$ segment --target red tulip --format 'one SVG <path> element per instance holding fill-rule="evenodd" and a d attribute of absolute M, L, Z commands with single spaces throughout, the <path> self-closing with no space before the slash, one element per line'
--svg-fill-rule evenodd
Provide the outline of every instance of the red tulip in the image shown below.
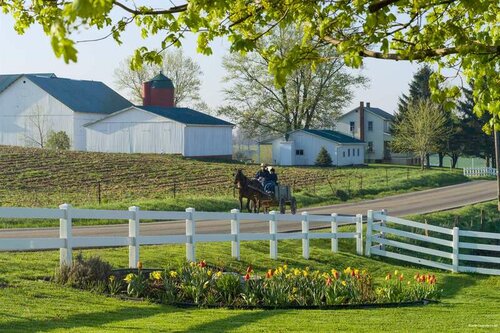
<path fill-rule="evenodd" d="M 326 280 L 326 285 L 329 286 L 332 284 L 332 280 L 329 276 Z"/>
<path fill-rule="evenodd" d="M 251 266 L 248 266 L 246 270 L 247 275 L 248 274 L 252 272 L 253 270 Z"/>
<path fill-rule="evenodd" d="M 206 262 L 204 261 L 206 260 L 202 260 L 198 265 L 199 267 L 203 268 L 207 266 Z"/>
<path fill-rule="evenodd" d="M 244 276 L 244 280 L 246 281 L 250 280 L 250 274 L 248 273 Z"/>

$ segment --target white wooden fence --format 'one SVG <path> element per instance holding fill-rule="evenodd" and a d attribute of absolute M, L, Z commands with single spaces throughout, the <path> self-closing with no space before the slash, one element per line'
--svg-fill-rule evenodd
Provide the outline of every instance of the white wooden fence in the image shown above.
<path fill-rule="evenodd" d="M 471 177 L 479 177 L 492 176 L 496 176 L 498 171 L 494 168 L 486 167 L 478 167 L 476 168 L 463 168 L 463 172 L 464 176 Z"/>
<path fill-rule="evenodd" d="M 72 252 L 74 248 L 129 246 L 129 267 L 136 268 L 140 257 L 140 245 L 181 244 L 186 243 L 186 257 L 188 261 L 196 261 L 196 243 L 201 242 L 231 242 L 231 253 L 233 258 L 240 259 L 240 241 L 270 240 L 270 257 L 275 260 L 278 256 L 278 241 L 286 239 L 302 239 L 302 254 L 304 258 L 309 259 L 309 245 L 311 239 L 331 239 L 331 248 L 333 252 L 338 252 L 338 239 L 345 238 L 351 238 L 356 239 L 356 250 L 359 255 L 363 254 L 362 214 L 353 216 L 323 215 L 311 215 L 304 211 L 301 215 L 280 214 L 273 211 L 268 214 L 240 213 L 236 208 L 229 213 L 213 212 L 196 212 L 194 208 L 187 208 L 185 212 L 167 211 L 142 211 L 137 207 L 130 207 L 128 211 L 76 209 L 65 203 L 58 209 L 32 208 L 6 208 L 0 207 L 0 218 L 60 219 L 59 238 L 0 238 L 0 251 L 40 250 L 44 249 L 60 249 L 60 264 L 71 265 L 72 261 Z M 72 219 L 98 219 L 129 220 L 129 237 L 104 237 L 100 236 L 90 237 L 74 237 L 72 231 Z M 148 236 L 140 234 L 140 220 L 185 220 L 186 231 L 184 235 L 166 235 Z M 230 234 L 196 234 L 196 224 L 209 222 L 213 220 L 225 220 L 230 221 Z M 269 233 L 240 233 L 240 220 L 249 220 L 259 222 L 265 222 L 269 224 Z M 279 222 L 292 221 L 300 223 L 302 232 L 278 233 Z M 331 232 L 310 232 L 310 223 L 327 222 L 331 224 Z M 345 224 L 356 224 L 356 232 L 337 232 L 338 226 Z"/>
<path fill-rule="evenodd" d="M 369 256 L 373 254 L 377 255 L 456 272 L 471 272 L 495 275 L 500 275 L 500 246 L 473 242 L 464 242 L 459 238 L 464 237 L 484 239 L 500 239 L 500 233 L 493 233 L 461 230 L 457 227 L 450 229 L 388 216 L 385 211 L 373 211 L 369 210 L 367 216 L 367 224 L 365 254 Z M 435 257 L 445 258 L 448 263 L 425 259 L 415 256 L 398 253 L 386 250 L 386 246 L 410 251 Z M 460 249 L 472 249 L 499 252 L 499 255 L 491 256 L 485 256 L 461 254 Z M 438 237 L 431 237 L 424 234 L 397 229 L 398 226 L 404 226 L 433 232 L 450 236 Z M 445 251 L 407 243 L 403 239 L 411 239 L 433 244 L 437 244 L 449 249 Z M 482 262 L 492 264 L 499 264 L 498 268 L 484 268 L 461 265 L 460 261 L 471 262 Z M 388 235 L 399 236 L 398 240 L 387 238 Z"/>

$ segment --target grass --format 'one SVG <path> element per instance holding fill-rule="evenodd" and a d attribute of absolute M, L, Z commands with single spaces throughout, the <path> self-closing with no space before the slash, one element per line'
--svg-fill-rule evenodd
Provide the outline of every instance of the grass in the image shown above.
<path fill-rule="evenodd" d="M 457 162 L 457 166 L 458 168 L 481 167 L 486 167 L 486 160 L 481 158 L 475 157 L 459 157 L 458 161 Z M 431 165 L 438 165 L 439 163 L 439 159 L 437 154 L 430 156 L 430 161 Z M 448 155 L 443 158 L 443 166 L 449 168 L 451 165 L 451 159 Z"/>
<path fill-rule="evenodd" d="M 57 251 L 9 253 L 0 253 L 0 287 L 0 319 L 0 332 L 66 331 L 77 332 L 114 332 L 139 330 L 143 331 L 210 332 L 247 331 L 264 332 L 301 332 L 306 331 L 327 332 L 341 330 L 376 332 L 381 331 L 433 331 L 437 332 L 494 330 L 500 326 L 500 277 L 468 274 L 456 274 L 404 264 L 394 261 L 387 262 L 355 255 L 354 240 L 341 239 L 340 244 L 341 253 L 331 254 L 328 240 L 311 240 L 311 260 L 301 259 L 301 241 L 279 241 L 279 257 L 277 261 L 270 260 L 268 242 L 243 242 L 241 250 L 242 260 L 238 262 L 231 259 L 229 243 L 202 243 L 197 246 L 197 255 L 211 263 L 229 266 L 242 272 L 250 263 L 260 274 L 270 267 L 286 263 L 290 266 L 323 270 L 334 268 L 341 269 L 350 266 L 370 271 L 379 284 L 387 273 L 398 269 L 409 279 L 417 272 L 429 272 L 437 275 L 439 285 L 444 289 L 443 302 L 427 306 L 385 309 L 327 310 L 264 310 L 184 309 L 144 302 L 124 301 L 66 287 L 58 286 L 40 279 L 53 273 L 58 263 Z M 185 250 L 182 245 L 141 247 L 141 258 L 147 268 L 163 268 L 170 263 L 184 260 Z M 123 248 L 84 250 L 84 256 L 97 255 L 110 262 L 116 267 L 126 267 L 128 260 L 127 250 Z"/>

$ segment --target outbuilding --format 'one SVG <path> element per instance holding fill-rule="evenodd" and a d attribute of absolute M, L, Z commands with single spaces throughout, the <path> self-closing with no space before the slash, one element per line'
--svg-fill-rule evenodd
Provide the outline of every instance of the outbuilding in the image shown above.
<path fill-rule="evenodd" d="M 272 145 L 272 163 L 276 165 L 314 165 L 317 157 L 322 147 L 326 149 L 331 157 L 333 166 L 360 165 L 364 163 L 365 142 L 347 135 L 332 130 L 324 129 L 303 129 L 290 132 L 284 137 L 273 138 L 260 142 L 260 145 Z"/>
<path fill-rule="evenodd" d="M 161 73 L 149 81 L 143 84 L 143 106 L 132 106 L 113 113 L 103 118 L 85 125 L 87 142 L 87 150 L 99 152 L 152 153 L 181 154 L 187 157 L 219 158 L 232 159 L 232 129 L 234 125 L 226 121 L 192 109 L 175 106 L 174 97 L 174 87 L 171 80 Z"/>

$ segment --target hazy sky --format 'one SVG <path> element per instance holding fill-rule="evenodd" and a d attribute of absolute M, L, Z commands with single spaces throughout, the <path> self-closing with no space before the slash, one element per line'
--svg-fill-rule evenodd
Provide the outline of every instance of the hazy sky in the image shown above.
<path fill-rule="evenodd" d="M 78 44 L 78 63 L 65 64 L 63 60 L 56 58 L 51 48 L 49 39 L 38 26 L 34 26 L 24 35 L 18 35 L 13 29 L 13 19 L 0 13 L 0 74 L 47 72 L 52 72 L 61 77 L 101 81 L 117 90 L 113 76 L 114 70 L 122 60 L 131 55 L 135 48 L 144 45 L 154 48 L 158 46 L 160 38 L 141 39 L 135 28 L 125 34 L 122 39 L 124 43 L 119 46 L 112 39 L 96 42 Z M 407 92 L 408 84 L 411 80 L 414 72 L 418 69 L 418 65 L 403 61 L 399 62 L 367 59 L 361 73 L 370 79 L 369 87 L 357 89 L 350 106 L 341 111 L 345 112 L 359 105 L 360 101 L 371 102 L 372 106 L 379 107 L 392 114 L 397 107 L 397 101 L 402 92 Z M 201 94 L 204 101 L 211 106 L 215 107 L 223 103 L 224 97 L 222 93 L 223 84 L 221 80 L 225 72 L 221 66 L 222 58 L 227 52 L 227 43 L 221 40 L 213 44 L 214 53 L 210 56 L 206 56 L 196 53 L 195 36 L 191 36 L 183 42 L 183 51 L 198 62 L 204 74 Z M 75 39 L 84 39 L 101 37 L 107 33 L 103 31 L 85 31 Z"/>

